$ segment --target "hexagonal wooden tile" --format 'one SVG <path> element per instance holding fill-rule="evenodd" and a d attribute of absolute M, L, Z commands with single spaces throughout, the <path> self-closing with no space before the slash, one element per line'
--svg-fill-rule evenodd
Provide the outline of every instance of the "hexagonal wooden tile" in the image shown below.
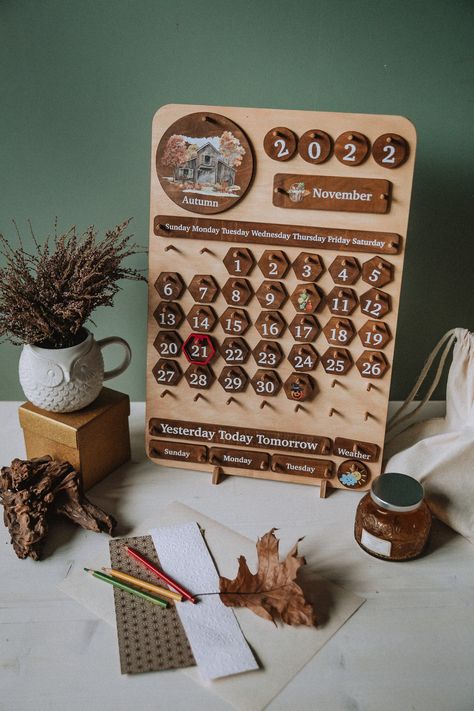
<path fill-rule="evenodd" d="M 299 342 L 310 342 L 314 341 L 319 332 L 320 328 L 319 324 L 315 316 L 310 314 L 299 314 L 294 317 L 289 325 L 289 329 L 295 340 Z"/>
<path fill-rule="evenodd" d="M 272 370 L 264 370 L 258 369 L 250 381 L 256 394 L 262 396 L 276 396 L 281 388 L 281 380 L 277 372 Z"/>
<path fill-rule="evenodd" d="M 293 263 L 293 270 L 298 280 L 309 282 L 318 280 L 324 271 L 324 265 L 320 256 L 319 255 L 307 252 L 301 252 Z"/>
<path fill-rule="evenodd" d="M 333 375 L 344 375 L 349 371 L 353 364 L 352 358 L 349 351 L 344 348 L 336 348 L 332 347 L 327 349 L 321 357 L 321 362 L 326 372 Z"/>
<path fill-rule="evenodd" d="M 294 372 L 288 377 L 284 384 L 284 390 L 288 399 L 300 402 L 310 400 L 314 397 L 315 391 L 315 384 L 313 378 L 309 375 L 304 373 Z"/>
<path fill-rule="evenodd" d="M 389 327 L 387 323 L 369 320 L 359 329 L 358 334 L 363 346 L 374 349 L 383 349 L 391 339 L 392 337 Z"/>
<path fill-rule="evenodd" d="M 211 337 L 207 334 L 193 333 L 187 337 L 183 347 L 183 352 L 188 362 L 201 365 L 208 365 L 216 354 L 216 347 Z"/>
<path fill-rule="evenodd" d="M 208 274 L 202 274 L 193 276 L 188 288 L 195 301 L 199 303 L 210 303 L 215 300 L 219 292 L 219 287 L 213 276 Z"/>
<path fill-rule="evenodd" d="M 327 304 L 329 309 L 332 313 L 337 315 L 346 316 L 353 312 L 357 305 L 357 298 L 356 293 L 351 288 L 336 286 L 331 290 L 327 296 Z"/>
<path fill-rule="evenodd" d="M 158 384 L 166 386 L 174 386 L 179 382 L 182 376 L 182 371 L 179 363 L 173 360 L 160 359 L 154 367 L 153 366 L 152 372 Z"/>
<path fill-rule="evenodd" d="M 222 356 L 227 363 L 232 364 L 241 364 L 246 362 L 250 355 L 251 350 L 247 343 L 243 338 L 235 337 L 227 337 L 222 342 L 219 349 Z"/>
<path fill-rule="evenodd" d="M 314 313 L 322 300 L 322 296 L 320 291 L 316 285 L 310 283 L 308 284 L 299 284 L 292 293 L 290 299 L 297 312 Z"/>
<path fill-rule="evenodd" d="M 295 370 L 299 372 L 306 371 L 311 371 L 316 368 L 318 361 L 318 353 L 312 345 L 303 343 L 301 344 L 294 344 L 289 353 L 287 358 Z"/>
<path fill-rule="evenodd" d="M 362 312 L 374 318 L 381 319 L 391 310 L 391 299 L 390 295 L 376 288 L 373 288 L 360 295 L 360 308 Z"/>
<path fill-rule="evenodd" d="M 263 338 L 279 338 L 283 333 L 286 327 L 286 323 L 282 315 L 277 311 L 266 311 L 260 313 L 260 314 L 255 322 L 255 327 Z"/>
<path fill-rule="evenodd" d="M 163 358 L 167 358 L 180 357 L 183 342 L 179 334 L 174 331 L 160 331 L 156 337 L 153 344 L 159 354 Z"/>
<path fill-rule="evenodd" d="M 383 377 L 389 368 L 389 364 L 386 357 L 382 352 L 374 351 L 369 351 L 365 350 L 359 357 L 356 362 L 356 365 L 362 377 L 367 378 L 374 378 L 379 379 Z"/>
<path fill-rule="evenodd" d="M 258 262 L 258 266 L 266 278 L 273 279 L 280 279 L 284 277 L 288 270 L 290 265 L 289 259 L 283 251 L 279 250 L 265 250 Z"/>
<path fill-rule="evenodd" d="M 255 264 L 255 261 L 251 252 L 249 249 L 242 247 L 231 247 L 224 257 L 223 262 L 230 275 L 246 277 L 252 270 Z"/>
<path fill-rule="evenodd" d="M 279 366 L 283 358 L 283 352 L 278 342 L 261 340 L 256 345 L 252 352 L 253 357 L 258 366 L 265 368 L 271 368 Z"/>
<path fill-rule="evenodd" d="M 283 283 L 278 281 L 263 281 L 258 288 L 256 292 L 256 296 L 260 304 L 264 308 L 270 308 L 278 309 L 282 307 L 289 296 Z"/>
<path fill-rule="evenodd" d="M 184 374 L 189 386 L 193 388 L 204 389 L 208 389 L 211 385 L 215 378 L 213 371 L 209 365 L 203 365 L 191 364 L 187 369 Z"/>
<path fill-rule="evenodd" d="M 174 329 L 179 328 L 184 318 L 184 314 L 179 304 L 163 301 L 158 304 L 158 305 L 154 312 L 154 316 L 159 326 L 163 329 Z"/>
<path fill-rule="evenodd" d="M 239 305 L 244 306 L 250 301 L 253 295 L 253 290 L 251 284 L 247 279 L 235 277 L 230 277 L 223 287 L 222 290 L 223 295 L 227 303 L 231 305 Z"/>
<path fill-rule="evenodd" d="M 339 345 L 343 346 L 349 344 L 354 337 L 356 332 L 353 324 L 350 319 L 335 316 L 330 319 L 322 329 L 327 341 L 332 345 Z"/>
<path fill-rule="evenodd" d="M 184 282 L 181 276 L 175 272 L 161 272 L 156 280 L 154 285 L 161 298 L 165 300 L 177 300 L 182 294 L 185 288 Z"/>
<path fill-rule="evenodd" d="M 218 381 L 224 390 L 228 392 L 241 392 L 245 390 L 249 381 L 248 377 L 244 369 L 239 366 L 228 366 L 223 368 L 219 376 Z"/>
<path fill-rule="evenodd" d="M 328 270 L 331 275 L 332 279 L 336 284 L 347 285 L 352 285 L 357 281 L 360 275 L 360 265 L 355 257 L 340 255 L 335 258 L 331 264 Z"/>
<path fill-rule="evenodd" d="M 362 278 L 364 281 L 372 286 L 381 287 L 393 280 L 394 267 L 391 263 L 381 257 L 376 256 L 363 263 L 362 268 Z"/>
<path fill-rule="evenodd" d="M 187 320 L 193 330 L 193 331 L 204 332 L 209 332 L 213 330 L 217 322 L 217 316 L 213 308 L 207 305 L 194 305 L 186 316 Z"/>
<path fill-rule="evenodd" d="M 250 326 L 250 320 L 246 311 L 242 309 L 238 309 L 233 307 L 229 307 L 224 311 L 219 320 L 222 328 L 224 332 L 233 335 L 242 335 L 247 331 Z"/>

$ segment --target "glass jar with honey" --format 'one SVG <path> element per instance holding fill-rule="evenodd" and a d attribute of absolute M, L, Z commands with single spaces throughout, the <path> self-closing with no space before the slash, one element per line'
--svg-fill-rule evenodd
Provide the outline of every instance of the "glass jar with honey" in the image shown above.
<path fill-rule="evenodd" d="M 424 493 L 422 485 L 415 479 L 407 475 L 396 473 L 385 473 L 374 479 L 370 490 L 361 500 L 357 508 L 354 533 L 356 541 L 369 554 L 385 560 L 402 561 L 414 558 L 421 554 L 428 540 L 431 524 L 431 512 L 423 499 Z"/>

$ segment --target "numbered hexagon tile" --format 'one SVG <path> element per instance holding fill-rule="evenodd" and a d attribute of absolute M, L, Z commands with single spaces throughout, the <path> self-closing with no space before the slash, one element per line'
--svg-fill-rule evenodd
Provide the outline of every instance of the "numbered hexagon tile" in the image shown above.
<path fill-rule="evenodd" d="M 321 362 L 325 370 L 328 374 L 339 375 L 344 375 L 349 371 L 353 364 L 352 358 L 348 350 L 344 348 L 328 348 L 321 357 Z"/>
<path fill-rule="evenodd" d="M 183 279 L 178 273 L 172 272 L 161 272 L 155 282 L 155 287 L 161 298 L 167 300 L 176 300 L 181 296 L 184 290 L 185 286 Z"/>
<path fill-rule="evenodd" d="M 250 283 L 247 279 L 234 277 L 227 280 L 222 289 L 223 296 L 228 304 L 233 305 L 239 305 L 244 306 L 249 302 L 253 295 L 253 290 Z"/>
<path fill-rule="evenodd" d="M 311 376 L 303 373 L 292 373 L 284 383 L 284 390 L 288 399 L 301 402 L 302 401 L 310 400 L 314 397 L 315 391 L 315 383 Z"/>
<path fill-rule="evenodd" d="M 183 351 L 186 358 L 190 363 L 202 365 L 207 365 L 213 358 L 216 353 L 216 348 L 210 336 L 205 334 L 196 334 L 192 333 L 187 338 L 183 346 Z"/>
<path fill-rule="evenodd" d="M 319 323 L 314 315 L 306 314 L 299 314 L 294 317 L 289 325 L 289 329 L 295 340 L 301 342 L 310 342 L 314 341 L 320 330 Z"/>
<path fill-rule="evenodd" d="M 241 392 L 246 389 L 248 382 L 248 377 L 244 369 L 238 366 L 229 366 L 224 368 L 219 376 L 218 381 L 224 390 L 228 392 Z"/>
<path fill-rule="evenodd" d="M 332 317 L 323 328 L 323 332 L 328 342 L 332 345 L 339 345 L 343 346 L 349 344 L 354 337 L 356 332 L 352 322 L 350 319 L 337 317 Z"/>
<path fill-rule="evenodd" d="M 272 308 L 277 309 L 281 308 L 287 299 L 288 295 L 284 284 L 278 281 L 264 281 L 258 288 L 256 292 L 256 296 L 260 304 L 264 308 Z"/>
<path fill-rule="evenodd" d="M 324 266 L 320 256 L 316 254 L 305 252 L 301 252 L 293 263 L 293 270 L 298 280 L 305 281 L 317 281 L 323 272 L 324 270 Z"/>
<path fill-rule="evenodd" d="M 279 338 L 283 333 L 286 327 L 286 323 L 282 315 L 277 311 L 267 311 L 260 314 L 255 322 L 255 327 L 263 338 Z"/>
<path fill-rule="evenodd" d="M 258 262 L 258 266 L 266 278 L 275 279 L 279 279 L 283 278 L 289 269 L 290 263 L 285 253 L 279 250 L 265 250 Z"/>
<path fill-rule="evenodd" d="M 384 354 L 377 351 L 364 351 L 359 357 L 356 362 L 356 365 L 362 377 L 379 379 L 383 377 L 389 368 L 389 364 Z"/>
<path fill-rule="evenodd" d="M 242 309 L 238 309 L 230 307 L 224 311 L 219 320 L 222 328 L 226 334 L 243 335 L 248 329 L 250 325 L 250 321 L 246 311 Z"/>
<path fill-rule="evenodd" d="M 170 358 L 177 357 L 180 355 L 183 343 L 182 339 L 176 331 L 160 331 L 157 335 L 154 342 L 154 346 L 162 358 Z"/>
<path fill-rule="evenodd" d="M 362 279 L 369 284 L 376 287 L 381 287 L 393 280 L 393 265 L 385 259 L 377 256 L 372 258 L 366 262 L 363 263 L 362 268 Z"/>
<path fill-rule="evenodd" d="M 179 328 L 184 318 L 184 314 L 179 304 L 170 302 L 162 301 L 158 305 L 154 312 L 154 317 L 161 328 L 166 329 L 174 329 Z"/>
<path fill-rule="evenodd" d="M 283 352 L 278 342 L 261 340 L 255 347 L 252 352 L 253 357 L 258 366 L 266 368 L 278 367 L 283 359 Z"/>
<path fill-rule="evenodd" d="M 288 355 L 288 360 L 297 371 L 310 371 L 316 368 L 318 360 L 318 353 L 311 344 L 294 344 Z"/>
<path fill-rule="evenodd" d="M 229 337 L 224 339 L 220 346 L 220 352 L 226 363 L 234 364 L 241 364 L 246 362 L 250 355 L 250 348 L 247 343 L 243 338 L 235 337 Z"/>
<path fill-rule="evenodd" d="M 176 385 L 182 377 L 182 371 L 179 364 L 173 360 L 160 359 L 157 364 L 153 367 L 152 372 L 158 384 L 172 386 Z"/>
<path fill-rule="evenodd" d="M 363 346 L 375 349 L 383 349 L 392 338 L 389 326 L 383 322 L 368 320 L 359 330 L 358 334 Z"/>
<path fill-rule="evenodd" d="M 211 385 L 215 378 L 214 374 L 209 365 L 203 365 L 191 364 L 185 372 L 184 374 L 189 386 L 193 388 L 204 389 L 208 389 Z"/>
<path fill-rule="evenodd" d="M 255 373 L 250 382 L 256 394 L 263 396 L 276 396 L 281 388 L 281 380 L 277 372 L 272 370 L 260 370 Z"/>
<path fill-rule="evenodd" d="M 336 284 L 347 285 L 352 285 L 357 281 L 360 275 L 360 267 L 357 259 L 351 256 L 337 256 L 331 264 L 328 270 L 331 275 L 332 279 Z"/>
<path fill-rule="evenodd" d="M 295 309 L 300 312 L 310 313 L 314 313 L 314 312 L 322 301 L 322 297 L 318 287 L 311 283 L 309 284 L 299 284 L 292 293 L 290 299 Z"/>
<path fill-rule="evenodd" d="M 186 318 L 192 329 L 195 331 L 209 332 L 213 330 L 217 322 L 217 316 L 214 310 L 211 306 L 205 306 L 195 305 L 189 312 Z"/>
<path fill-rule="evenodd" d="M 383 318 L 391 309 L 391 300 L 390 295 L 376 288 L 372 288 L 360 296 L 360 307 L 362 312 L 377 319 Z"/>
<path fill-rule="evenodd" d="M 255 262 L 252 254 L 249 249 L 240 247 L 238 248 L 234 247 L 229 249 L 224 258 L 223 262 L 229 274 L 236 276 L 247 276 L 253 269 Z"/>
<path fill-rule="evenodd" d="M 214 301 L 220 291 L 217 283 L 212 275 L 195 275 L 190 283 L 188 288 L 195 301 L 201 303 L 210 303 Z"/>
<path fill-rule="evenodd" d="M 327 296 L 327 304 L 329 309 L 333 314 L 345 316 L 353 312 L 357 305 L 357 298 L 355 293 L 351 288 L 336 286 L 331 290 Z"/>

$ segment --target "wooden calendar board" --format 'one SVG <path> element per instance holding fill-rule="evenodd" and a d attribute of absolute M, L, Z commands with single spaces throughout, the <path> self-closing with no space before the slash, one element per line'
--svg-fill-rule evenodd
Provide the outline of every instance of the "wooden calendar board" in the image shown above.
<path fill-rule="evenodd" d="M 213 473 L 215 482 L 221 473 L 317 485 L 325 492 L 328 486 L 363 491 L 380 472 L 403 266 L 416 142 L 415 127 L 405 118 L 392 116 L 177 105 L 166 105 L 154 116 L 152 141 L 147 382 L 147 451 L 154 462 Z"/>

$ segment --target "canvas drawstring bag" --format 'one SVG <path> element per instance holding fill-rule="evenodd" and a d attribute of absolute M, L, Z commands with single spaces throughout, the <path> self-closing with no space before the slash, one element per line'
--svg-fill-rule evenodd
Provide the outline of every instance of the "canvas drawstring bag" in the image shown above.
<path fill-rule="evenodd" d="M 414 387 L 403 404 L 388 422 L 385 449 L 386 464 L 385 471 L 398 472 L 410 475 L 422 482 L 425 489 L 426 500 L 434 515 L 474 543 L 474 334 L 465 329 L 457 328 L 446 333 L 433 350 L 425 364 Z M 439 381 L 453 344 L 453 355 L 447 381 L 446 404 L 446 416 L 409 425 L 415 414 L 419 412 L 430 398 Z M 406 412 L 438 359 L 433 381 L 424 397 L 410 413 Z"/>

